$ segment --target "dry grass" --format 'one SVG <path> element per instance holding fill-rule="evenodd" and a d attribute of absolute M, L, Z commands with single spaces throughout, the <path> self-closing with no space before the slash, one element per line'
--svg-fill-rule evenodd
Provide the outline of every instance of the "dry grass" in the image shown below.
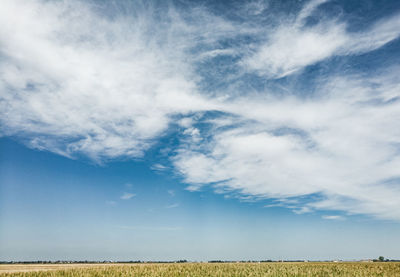
<path fill-rule="evenodd" d="M 4 264 L 0 265 L 0 274 L 5 273 L 9 273 L 32 272 L 37 272 L 53 270 L 68 270 L 72 269 L 93 268 L 97 268 L 115 266 L 121 266 L 121 264 L 89 264 L 83 263 L 81 264 Z"/>
<path fill-rule="evenodd" d="M 217 276 L 221 277 L 240 276 L 259 276 L 290 277 L 294 276 L 299 277 L 313 276 L 324 277 L 332 276 L 367 277 L 381 276 L 382 277 L 393 277 L 400 276 L 400 263 L 214 263 L 210 264 L 204 263 L 189 263 L 185 264 L 127 264 L 123 265 L 119 264 L 77 264 L 55 265 L 0 265 L 0 276 L 23 276 L 27 277 L 86 276 L 117 276 L 121 277 L 126 276 L 140 276 L 159 277 L 163 276 L 184 277 L 188 276 L 192 277 Z"/>

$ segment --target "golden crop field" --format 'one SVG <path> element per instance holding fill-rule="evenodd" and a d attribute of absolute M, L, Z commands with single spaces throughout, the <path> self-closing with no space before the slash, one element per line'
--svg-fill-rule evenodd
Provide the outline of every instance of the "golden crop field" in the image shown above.
<path fill-rule="evenodd" d="M 312 262 L 308 263 L 196 263 L 174 264 L 129 264 L 121 265 L 117 264 L 103 265 L 48 265 L 47 267 L 44 265 L 0 265 L 0 276 L 21 276 L 28 277 L 87 276 L 117 276 L 121 277 L 125 276 L 172 277 L 193 277 L 216 276 L 220 277 L 243 276 L 260 276 L 289 277 L 296 276 L 300 277 L 312 276 L 325 277 L 331 276 L 372 277 L 376 276 L 387 277 L 400 276 L 400 263 L 389 262 L 387 263 L 371 263 L 353 262 L 333 263 Z M 19 270 L 23 272 L 15 272 Z"/>

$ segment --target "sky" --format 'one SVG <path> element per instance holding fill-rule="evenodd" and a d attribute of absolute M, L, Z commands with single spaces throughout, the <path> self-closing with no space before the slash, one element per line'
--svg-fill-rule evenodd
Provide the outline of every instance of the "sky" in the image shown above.
<path fill-rule="evenodd" d="M 329 259 L 400 258 L 400 115 L 400 1 L 185 1 L 2 0 L 0 7 L 0 260 L 206 260 Z"/>

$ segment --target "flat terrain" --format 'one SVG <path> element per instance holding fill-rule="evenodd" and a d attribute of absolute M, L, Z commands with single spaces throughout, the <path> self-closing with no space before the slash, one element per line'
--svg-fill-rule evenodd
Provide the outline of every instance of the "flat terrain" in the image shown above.
<path fill-rule="evenodd" d="M 76 269 L 91 268 L 100 268 L 117 266 L 121 266 L 121 264 L 111 264 L 113 263 L 107 264 L 108 263 L 102 264 L 90 264 L 84 263 L 80 264 L 76 263 L 77 264 L 0 264 L 0 274 L 5 273 L 10 273 L 33 272 L 41 272 L 50 270 L 55 271 Z"/>
<path fill-rule="evenodd" d="M 400 263 L 389 262 L 387 263 L 369 263 L 357 262 L 329 263 L 317 263 L 311 262 L 309 263 L 196 263 L 174 264 L 42 264 L 0 265 L 0 276 L 46 277 L 67 276 L 145 276 L 153 277 L 170 276 L 189 276 L 193 277 L 214 276 L 224 277 L 233 276 L 270 276 L 279 277 L 284 276 L 288 277 L 295 276 L 316 276 L 320 277 L 327 276 L 337 276 L 372 277 L 376 276 L 387 277 L 393 277 L 400 276 Z"/>

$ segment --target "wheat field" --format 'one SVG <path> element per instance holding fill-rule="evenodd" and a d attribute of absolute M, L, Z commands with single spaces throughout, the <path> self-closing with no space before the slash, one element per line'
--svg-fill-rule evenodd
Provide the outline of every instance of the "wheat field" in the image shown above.
<path fill-rule="evenodd" d="M 102 276 L 121 277 L 125 276 L 174 277 L 193 277 L 216 276 L 222 277 L 235 276 L 248 276 L 301 277 L 316 276 L 320 277 L 337 276 L 372 277 L 376 276 L 387 277 L 391 277 L 400 276 L 400 263 L 395 262 L 379 263 L 345 262 L 341 263 L 303 262 L 305 263 L 201 263 L 169 264 L 115 264 L 103 265 L 99 264 L 87 265 L 47 265 L 49 266 L 31 265 L 12 266 L 4 265 L 0 266 L 0 276 L 4 277 L 9 276 L 39 277 L 76 276 Z"/>

